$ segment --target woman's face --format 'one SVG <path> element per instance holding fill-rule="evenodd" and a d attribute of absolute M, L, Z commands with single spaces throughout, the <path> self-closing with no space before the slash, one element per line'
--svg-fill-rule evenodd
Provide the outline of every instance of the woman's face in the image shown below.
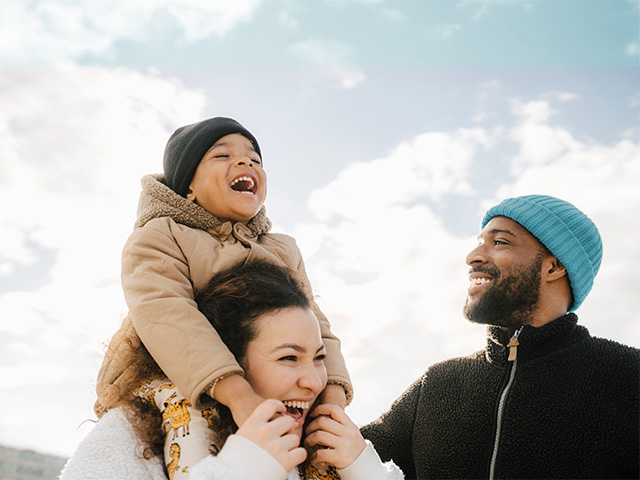
<path fill-rule="evenodd" d="M 248 380 L 257 394 L 263 397 L 281 400 L 287 407 L 287 413 L 297 421 L 291 433 L 301 434 L 303 425 L 310 408 L 317 397 L 325 387 L 327 382 L 327 373 L 324 365 L 325 349 L 321 336 L 318 321 L 311 310 L 298 307 L 290 307 L 263 314 L 255 320 L 256 336 L 247 346 L 245 361 L 245 368 Z"/>

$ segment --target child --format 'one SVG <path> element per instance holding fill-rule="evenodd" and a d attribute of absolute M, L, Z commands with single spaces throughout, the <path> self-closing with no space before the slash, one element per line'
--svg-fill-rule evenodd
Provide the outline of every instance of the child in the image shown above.
<path fill-rule="evenodd" d="M 233 119 L 217 117 L 180 128 L 169 138 L 164 155 L 164 177 L 147 176 L 142 179 L 142 191 L 135 228 L 124 248 L 122 262 L 122 281 L 129 312 L 120 329 L 111 341 L 98 376 L 95 411 L 99 417 L 120 400 L 119 385 L 126 385 L 131 376 L 132 359 L 141 341 L 188 404 L 198 407 L 203 393 L 229 407 L 236 425 L 240 426 L 262 400 L 243 377 L 243 370 L 207 320 L 199 311 L 194 300 L 195 294 L 207 285 L 214 274 L 242 261 L 261 259 L 287 268 L 311 300 L 313 310 L 319 321 L 327 353 L 325 362 L 329 381 L 321 401 L 346 406 L 352 398 L 352 388 L 340 349 L 340 341 L 331 333 L 329 323 L 315 303 L 301 256 L 294 239 L 285 235 L 268 233 L 271 225 L 265 214 L 266 178 L 258 142 L 252 134 Z"/>

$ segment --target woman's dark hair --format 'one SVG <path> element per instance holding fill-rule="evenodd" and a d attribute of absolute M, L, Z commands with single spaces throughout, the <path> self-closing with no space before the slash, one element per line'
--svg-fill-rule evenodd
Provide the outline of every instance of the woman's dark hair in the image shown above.
<path fill-rule="evenodd" d="M 197 294 L 195 299 L 199 309 L 210 322 L 239 363 L 243 364 L 248 343 L 256 336 L 254 321 L 263 314 L 290 307 L 309 308 L 310 302 L 302 288 L 291 276 L 286 268 L 261 261 L 254 261 L 236 265 L 215 275 L 207 286 Z M 143 385 L 163 374 L 144 346 L 140 342 L 135 348 L 134 374 L 128 384 L 121 386 L 125 394 L 119 404 L 128 410 L 128 417 L 139 439 L 143 443 L 145 459 L 163 453 L 162 416 L 155 406 L 139 396 L 138 392 Z M 209 408 L 209 418 L 215 419 L 210 426 L 214 429 L 217 439 L 214 450 L 221 448 L 228 435 L 235 432 L 237 428 L 227 407 L 212 400 L 203 394 L 202 402 L 203 412 Z"/>
<path fill-rule="evenodd" d="M 289 274 L 287 269 L 262 261 L 255 261 L 248 263 L 240 264 L 224 271 L 214 277 L 205 289 L 198 293 L 195 299 L 199 309 L 209 321 L 229 349 L 240 363 L 244 361 L 247 345 L 255 336 L 254 320 L 262 314 L 289 307 L 309 308 L 309 301 L 302 289 Z"/>

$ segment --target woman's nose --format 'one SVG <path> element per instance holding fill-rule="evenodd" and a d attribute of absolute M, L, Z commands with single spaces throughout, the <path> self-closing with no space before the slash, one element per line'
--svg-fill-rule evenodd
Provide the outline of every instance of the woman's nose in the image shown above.
<path fill-rule="evenodd" d="M 326 384 L 326 372 L 324 368 L 320 369 L 314 366 L 310 366 L 302 373 L 299 379 L 299 385 L 303 388 L 308 389 L 317 394 L 323 390 Z"/>

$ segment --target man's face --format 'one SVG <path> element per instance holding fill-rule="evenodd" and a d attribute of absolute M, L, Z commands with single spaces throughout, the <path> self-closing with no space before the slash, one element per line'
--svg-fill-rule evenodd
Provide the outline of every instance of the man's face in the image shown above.
<path fill-rule="evenodd" d="M 516 328 L 529 322 L 537 304 L 539 296 L 541 267 L 545 254 L 544 247 L 525 229 L 516 222 L 506 217 L 494 217 L 483 229 L 478 237 L 479 243 L 468 255 L 466 261 L 470 267 L 469 276 L 470 282 L 464 312 L 466 317 L 473 322 L 512 328 Z"/>

